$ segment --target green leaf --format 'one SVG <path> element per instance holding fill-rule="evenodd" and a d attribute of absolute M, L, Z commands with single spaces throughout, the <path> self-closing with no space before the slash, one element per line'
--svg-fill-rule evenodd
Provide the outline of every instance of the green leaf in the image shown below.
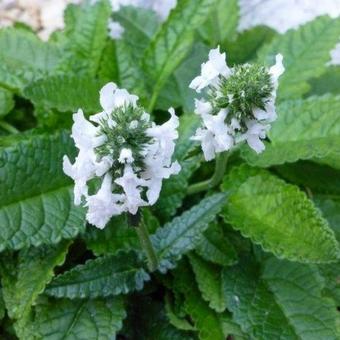
<path fill-rule="evenodd" d="M 14 104 L 13 94 L 9 91 L 5 89 L 0 88 L 0 119 L 9 113 L 14 107 L 15 102 Z"/>
<path fill-rule="evenodd" d="M 66 132 L 56 132 L 52 134 L 42 134 L 34 133 L 11 137 L 3 138 L 0 145 L 0 250 L 9 249 L 20 249 L 31 245 L 36 246 L 43 244 L 56 244 L 62 239 L 70 239 L 74 237 L 85 229 L 85 209 L 73 206 L 73 185 L 71 180 L 62 173 L 62 155 L 74 155 L 75 151 L 73 143 L 69 136 Z"/>
<path fill-rule="evenodd" d="M 98 70 L 103 51 L 106 44 L 108 33 L 107 24 L 112 10 L 108 0 L 103 0 L 97 1 L 93 4 L 90 0 L 88 0 L 78 6 L 70 6 L 66 12 L 66 26 L 64 36 L 60 44 L 63 50 L 63 60 L 60 66 L 61 70 L 68 72 L 70 69 L 73 72 L 92 75 L 95 75 Z"/>
<path fill-rule="evenodd" d="M 325 73 L 323 73 L 320 77 L 311 79 L 309 82 L 311 88 L 309 93 L 307 94 L 310 95 L 323 95 L 329 93 L 331 93 L 335 95 L 340 94 L 339 88 L 338 85 L 340 81 L 340 66 L 336 66 L 332 65 L 333 66 L 328 66 Z"/>
<path fill-rule="evenodd" d="M 204 259 L 207 261 L 212 262 L 218 265 L 227 266 L 235 263 L 238 257 L 235 249 L 233 245 L 225 235 L 223 230 L 219 224 L 213 221 L 209 227 L 203 234 L 202 240 L 195 249 L 196 253 L 200 255 Z"/>
<path fill-rule="evenodd" d="M 141 262 L 138 259 L 136 254 L 132 252 L 126 253 L 121 253 L 98 258 L 94 260 L 89 260 L 83 265 L 79 265 L 68 271 L 54 278 L 45 291 L 47 295 L 60 298 L 64 297 L 72 299 L 81 298 L 91 298 L 104 297 L 128 293 L 133 291 L 142 289 L 145 281 L 149 280 L 149 276 L 141 266 Z"/>
<path fill-rule="evenodd" d="M 235 36 L 237 32 L 237 28 L 239 19 L 239 5 L 237 0 L 218 0 L 217 4 L 214 7 L 205 23 L 200 27 L 199 31 L 204 40 L 211 46 L 214 47 L 222 42 L 227 39 L 232 40 Z"/>
<path fill-rule="evenodd" d="M 281 53 L 284 57 L 285 72 L 280 78 L 279 96 L 280 100 L 298 98 L 308 92 L 310 87 L 307 81 L 311 78 L 321 76 L 327 69 L 326 63 L 330 60 L 330 52 L 335 46 L 339 39 L 340 31 L 340 18 L 333 19 L 327 16 L 322 16 L 302 26 L 295 30 L 290 30 L 274 39 L 271 43 L 263 48 L 259 53 L 259 60 L 265 60 L 272 63 L 276 54 Z"/>
<path fill-rule="evenodd" d="M 190 254 L 189 257 L 190 262 L 197 281 L 198 287 L 202 294 L 203 299 L 209 303 L 209 307 L 220 313 L 226 310 L 226 303 L 223 289 L 222 288 L 222 282 L 221 277 L 222 267 L 213 264 L 206 261 L 202 258 L 194 254 Z"/>
<path fill-rule="evenodd" d="M 151 109 L 156 103 L 158 95 L 164 85 L 169 77 L 177 67 L 189 51 L 192 45 L 194 32 L 204 21 L 207 15 L 213 7 L 217 0 L 198 0 L 194 1 L 188 0 L 184 0 L 179 2 L 175 9 L 171 11 L 169 18 L 162 26 L 154 38 L 145 52 L 143 62 L 145 73 L 148 77 L 148 83 L 153 95 L 150 102 Z"/>
<path fill-rule="evenodd" d="M 115 298 L 103 300 L 79 300 L 75 301 L 64 299 L 57 300 L 51 299 L 44 301 L 37 305 L 36 312 L 36 319 L 32 326 L 33 330 L 34 338 L 50 340 L 64 339 L 67 340 L 75 339 L 98 340 L 110 340 L 116 338 L 116 333 L 121 329 L 123 320 L 126 316 L 123 300 L 120 296 Z"/>
<path fill-rule="evenodd" d="M 184 112 L 190 113 L 194 111 L 196 92 L 188 87 L 190 83 L 200 72 L 201 64 L 206 61 L 210 49 L 205 45 L 199 42 L 194 44 L 190 53 L 175 71 L 169 78 L 162 89 L 159 95 L 156 106 L 157 109 L 166 110 L 170 107 L 182 107 Z"/>
<path fill-rule="evenodd" d="M 269 135 L 271 142 L 266 144 L 266 150 L 258 155 L 246 145 L 242 150 L 242 156 L 249 164 L 264 167 L 281 164 L 288 162 L 294 162 L 300 159 L 321 159 L 332 154 L 340 156 L 340 154 L 338 146 L 340 142 L 340 118 L 338 114 L 340 107 L 340 97 L 335 97 L 331 95 L 326 95 L 322 97 L 312 97 L 306 100 L 287 101 L 278 106 L 278 120 L 274 123 Z"/>
<path fill-rule="evenodd" d="M 165 180 L 163 186 L 160 197 L 155 207 L 158 215 L 165 220 L 174 215 L 176 211 L 181 205 L 183 200 L 186 195 L 186 190 L 188 186 L 188 182 L 192 174 L 198 167 L 200 163 L 200 159 L 197 157 L 186 158 L 193 148 L 193 143 L 190 138 L 194 134 L 200 123 L 196 115 L 185 115 L 180 118 L 179 137 L 173 158 L 179 162 L 182 168 L 180 173 L 178 175 L 172 176 L 167 180 Z"/>
<path fill-rule="evenodd" d="M 336 328 L 336 309 L 334 303 L 322 295 L 323 284 L 318 272 L 314 267 L 271 258 L 265 262 L 262 276 L 258 266 L 246 257 L 240 264 L 234 267 L 224 269 L 223 276 L 224 286 L 228 308 L 233 314 L 233 318 L 252 339 L 304 339 L 308 340 L 319 339 L 337 339 Z"/>
<path fill-rule="evenodd" d="M 113 81 L 118 84 L 119 78 L 118 66 L 117 57 L 116 45 L 113 40 L 109 39 L 106 43 L 105 47 L 102 54 L 102 58 L 101 58 L 98 72 L 98 76 L 100 80 L 104 83 L 107 83 Z"/>
<path fill-rule="evenodd" d="M 99 92 L 103 84 L 102 82 L 93 79 L 93 77 L 75 76 L 54 76 L 40 79 L 28 85 L 24 90 L 24 94 L 26 98 L 33 102 L 35 106 L 46 110 L 55 109 L 61 112 L 75 113 L 80 107 L 87 113 L 97 112 L 100 110 L 99 99 Z"/>
<path fill-rule="evenodd" d="M 266 26 L 256 26 L 256 27 L 240 32 L 236 39 L 232 40 L 228 37 L 225 37 L 228 39 L 222 44 L 223 50 L 227 51 L 227 62 L 229 66 L 236 64 L 242 64 L 247 62 L 252 61 L 256 58 L 258 50 L 265 44 L 270 43 L 277 34 L 274 30 Z"/>
<path fill-rule="evenodd" d="M 333 298 L 335 302 L 337 307 L 339 307 L 340 305 L 340 272 L 339 267 L 340 269 L 339 262 L 337 263 L 324 265 L 320 265 L 319 267 L 319 271 L 325 281 L 324 280 L 325 286 L 325 294 Z"/>
<path fill-rule="evenodd" d="M 141 250 L 140 243 L 135 228 L 128 225 L 126 215 L 121 215 L 111 219 L 107 226 L 102 230 L 96 228 L 90 227 L 84 235 L 83 237 L 86 241 L 87 247 L 93 251 L 95 255 L 99 256 L 100 255 L 115 254 L 122 250 L 128 251 L 131 250 Z M 153 233 L 159 226 L 158 220 L 153 216 L 149 210 L 143 210 L 143 217 L 144 221 L 149 233 Z"/>
<path fill-rule="evenodd" d="M 56 69 L 60 59 L 61 54 L 59 48 L 54 44 L 42 42 L 35 34 L 26 30 L 10 28 L 0 30 L 0 84 L 7 88 L 19 90 L 29 82 L 37 77 L 42 76 Z"/>
<path fill-rule="evenodd" d="M 259 244 L 264 249 L 273 253 L 278 257 L 303 262 L 322 263 L 335 262 L 340 256 L 339 246 L 333 232 L 329 227 L 327 222 L 306 195 L 295 186 L 287 183 L 266 171 L 260 170 L 257 175 L 249 174 L 249 178 L 244 180 L 242 184 L 238 183 L 234 180 L 247 174 L 246 168 L 242 167 L 232 172 L 224 181 L 222 188 L 231 191 L 228 203 L 225 207 L 222 214 L 225 220 L 242 233 L 244 237 L 249 237 L 255 244 Z"/>
<path fill-rule="evenodd" d="M 198 332 L 199 339 L 204 340 L 223 340 L 225 339 L 222 328 L 222 324 L 216 312 L 210 309 L 207 303 L 202 299 L 199 291 L 195 283 L 192 279 L 193 272 L 186 266 L 181 265 L 175 272 L 174 277 L 175 289 L 181 292 L 184 298 L 184 309 L 191 317 Z"/>
<path fill-rule="evenodd" d="M 182 257 L 187 252 L 195 248 L 200 242 L 202 238 L 202 234 L 207 228 L 209 224 L 216 216 L 226 201 L 226 194 L 215 194 L 204 199 L 198 204 L 182 214 L 181 216 L 176 217 L 162 228 L 158 229 L 155 234 L 151 236 L 152 241 L 160 261 L 160 269 L 163 271 L 174 266 L 176 261 Z"/>
<path fill-rule="evenodd" d="M 3 295 L 8 313 L 12 319 L 17 320 L 15 328 L 18 335 L 25 334 L 25 329 L 29 320 L 31 308 L 35 303 L 38 295 L 42 293 L 45 287 L 54 275 L 54 267 L 62 265 L 65 260 L 65 258 L 69 244 L 65 242 L 57 246 L 33 248 L 20 251 L 14 269 L 4 263 L 1 270 L 2 276 Z M 9 257 L 6 257 L 6 262 L 9 261 Z"/>

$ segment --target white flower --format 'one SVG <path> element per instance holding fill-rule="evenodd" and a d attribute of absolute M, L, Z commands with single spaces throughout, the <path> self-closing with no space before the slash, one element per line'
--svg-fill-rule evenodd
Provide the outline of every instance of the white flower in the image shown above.
<path fill-rule="evenodd" d="M 110 20 L 108 24 L 109 36 L 110 37 L 113 39 L 120 39 L 122 36 L 124 32 L 124 28 L 121 25 L 121 24 L 112 20 Z"/>
<path fill-rule="evenodd" d="M 130 163 L 132 163 L 134 160 L 131 149 L 123 148 L 120 153 L 120 155 L 118 159 L 119 162 L 123 164 Z"/>
<path fill-rule="evenodd" d="M 180 122 L 173 109 L 169 109 L 171 116 L 169 120 L 160 126 L 150 121 L 150 116 L 137 103 L 138 97 L 130 94 L 126 90 L 117 88 L 116 84 L 110 82 L 100 90 L 100 103 L 104 111 L 89 117 L 93 124 L 85 118 L 81 109 L 74 116 L 74 123 L 72 129 L 72 136 L 79 151 L 73 165 L 65 155 L 63 166 L 64 172 L 74 180 L 75 184 L 74 190 L 75 204 L 81 204 L 83 198 L 86 207 L 88 207 L 87 220 L 98 228 L 103 228 L 108 222 L 112 216 L 127 212 L 135 215 L 140 207 L 154 204 L 159 196 L 163 180 L 180 171 L 180 164 L 171 161 L 175 148 L 175 141 L 178 137 L 177 128 Z M 94 178 L 102 179 L 102 186 L 95 195 L 88 195 L 88 181 Z"/>
<path fill-rule="evenodd" d="M 227 110 L 221 110 L 217 115 L 205 114 L 202 115 L 203 122 L 204 124 L 204 128 L 199 128 L 196 132 L 195 136 L 192 137 L 192 139 L 201 142 L 203 152 L 206 160 L 208 161 L 214 158 L 216 153 L 219 153 L 228 150 L 233 146 L 234 142 L 233 138 L 230 134 L 231 130 L 224 122 L 227 115 Z"/>
<path fill-rule="evenodd" d="M 141 191 L 143 190 L 140 188 L 146 184 L 145 180 L 140 179 L 133 171 L 131 165 L 127 164 L 124 169 L 124 173 L 123 176 L 115 180 L 115 183 L 122 187 L 125 194 L 124 200 L 124 204 L 127 210 L 132 214 L 136 214 L 139 207 L 147 205 L 147 203 L 141 197 Z"/>
<path fill-rule="evenodd" d="M 161 0 L 163 1 L 156 0 L 152 0 L 153 4 L 151 6 L 154 11 L 158 14 L 161 19 L 161 20 L 165 20 L 168 16 L 171 10 L 171 9 L 175 8 L 177 4 L 177 0 Z"/>
<path fill-rule="evenodd" d="M 195 90 L 199 93 L 203 89 L 208 86 L 212 85 L 213 86 L 217 85 L 218 81 L 220 75 L 227 77 L 231 71 L 227 65 L 225 60 L 227 55 L 224 53 L 220 54 L 220 48 L 218 47 L 209 52 L 209 60 L 205 63 L 202 64 L 201 69 L 201 75 L 197 77 L 190 83 L 189 87 Z"/>
<path fill-rule="evenodd" d="M 103 229 L 112 217 L 113 216 L 121 214 L 123 211 L 123 207 L 121 203 L 124 199 L 124 195 L 114 194 L 112 192 L 112 177 L 108 172 L 104 177 L 101 187 L 98 192 L 94 195 L 88 196 L 86 206 L 88 207 L 88 211 L 86 217 L 89 222 L 98 228 Z"/>
<path fill-rule="evenodd" d="M 209 52 L 209 61 L 202 65 L 202 74 L 193 80 L 190 86 L 199 92 L 208 85 L 209 89 L 205 92 L 206 96 L 200 99 L 195 99 L 195 112 L 202 118 L 202 126 L 198 129 L 192 139 L 200 142 L 206 161 L 214 159 L 216 154 L 229 150 L 242 141 L 246 141 L 250 147 L 258 153 L 262 152 L 266 148 L 263 142 L 270 127 L 270 123 L 276 120 L 277 116 L 275 108 L 276 93 L 279 85 L 278 81 L 284 70 L 282 54 L 276 55 L 276 63 L 268 69 L 256 65 L 246 64 L 229 69 L 225 62 L 225 53 L 221 54 L 218 48 Z M 259 104 L 258 100 L 259 96 L 261 100 Z M 253 91 L 257 91 L 255 96 Z"/>

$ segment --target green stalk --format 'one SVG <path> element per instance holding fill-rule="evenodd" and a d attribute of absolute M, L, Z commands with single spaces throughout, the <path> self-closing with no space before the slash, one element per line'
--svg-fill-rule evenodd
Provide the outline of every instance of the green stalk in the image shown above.
<path fill-rule="evenodd" d="M 14 127 L 8 123 L 4 121 L 0 121 L 0 127 L 4 130 L 12 134 L 15 134 L 19 132 L 19 130 L 18 130 Z"/>
<path fill-rule="evenodd" d="M 213 176 L 208 180 L 197 183 L 192 185 L 188 187 L 187 194 L 190 195 L 195 194 L 200 192 L 209 190 L 213 188 L 218 185 L 221 181 L 225 173 L 226 168 L 229 155 L 229 153 L 227 152 L 223 152 L 216 157 L 215 166 L 215 170 Z"/>
<path fill-rule="evenodd" d="M 151 242 L 147 228 L 142 217 L 141 217 L 139 212 L 138 211 L 136 215 L 129 215 L 129 224 L 134 227 L 138 236 L 141 246 L 145 253 L 147 257 L 148 264 L 148 268 L 150 272 L 154 272 L 158 267 L 158 259 L 155 251 Z"/>

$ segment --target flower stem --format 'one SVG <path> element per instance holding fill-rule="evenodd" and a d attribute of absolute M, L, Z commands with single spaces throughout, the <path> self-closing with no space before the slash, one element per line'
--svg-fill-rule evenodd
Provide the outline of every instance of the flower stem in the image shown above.
<path fill-rule="evenodd" d="M 226 168 L 229 155 L 229 153 L 227 152 L 223 152 L 216 157 L 215 168 L 215 170 L 213 176 L 208 180 L 193 184 L 193 185 L 189 186 L 187 193 L 189 195 L 195 194 L 204 191 L 211 189 L 218 185 L 221 181 L 225 173 Z"/>
<path fill-rule="evenodd" d="M 8 123 L 4 121 L 0 121 L 0 128 L 1 128 L 8 132 L 12 134 L 15 134 L 19 132 L 17 129 Z"/>
<path fill-rule="evenodd" d="M 154 272 L 158 267 L 158 260 L 157 256 L 150 239 L 148 231 L 143 219 L 138 211 L 136 215 L 129 215 L 129 222 L 131 226 L 135 227 L 136 232 L 138 236 L 141 246 L 145 253 L 147 257 L 148 264 L 148 268 L 150 272 Z"/>

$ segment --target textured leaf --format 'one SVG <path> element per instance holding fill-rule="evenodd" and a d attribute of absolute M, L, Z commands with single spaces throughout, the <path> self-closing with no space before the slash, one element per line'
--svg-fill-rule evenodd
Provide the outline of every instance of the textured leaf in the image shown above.
<path fill-rule="evenodd" d="M 233 179 L 243 177 L 247 172 L 245 168 L 241 167 L 226 178 L 222 186 L 224 190 L 232 190 L 228 203 L 223 211 L 222 215 L 231 225 L 245 236 L 250 238 L 253 242 L 262 246 L 262 248 L 273 253 L 279 257 L 302 262 L 326 263 L 336 261 L 339 257 L 339 247 L 333 232 L 329 227 L 327 222 L 313 204 L 296 186 L 287 183 L 263 170 L 256 175 L 252 174 L 241 185 Z"/>
<path fill-rule="evenodd" d="M 110 340 L 116 338 L 116 333 L 121 329 L 123 320 L 126 316 L 123 301 L 121 297 L 115 297 L 115 298 L 103 300 L 80 300 L 74 301 L 65 299 L 55 300 L 50 299 L 40 303 L 37 307 L 36 320 L 32 326 L 35 338 L 50 340 L 64 339 L 67 340 L 75 339 L 98 340 Z"/>
<path fill-rule="evenodd" d="M 3 263 L 1 271 L 2 273 L 2 279 L 3 295 L 9 315 L 12 319 L 17 320 L 15 324 L 15 328 L 18 336 L 24 337 L 26 328 L 30 317 L 31 308 L 35 303 L 38 295 L 42 293 L 45 287 L 54 275 L 53 268 L 64 263 L 69 243 L 65 242 L 57 246 L 33 248 L 20 251 L 14 268 Z M 6 257 L 6 262 L 9 261 L 9 257 Z"/>
<path fill-rule="evenodd" d="M 81 298 L 91 298 L 104 297 L 122 294 L 142 289 L 145 281 L 149 280 L 149 275 L 145 272 L 135 254 L 131 252 L 129 253 L 120 253 L 116 255 L 101 257 L 94 260 L 89 260 L 83 265 L 79 265 L 68 271 L 54 278 L 45 291 L 46 295 L 57 297 L 63 297 L 72 299 Z"/>
<path fill-rule="evenodd" d="M 323 95 L 329 93 L 333 93 L 331 94 L 338 95 L 339 93 L 339 87 L 338 85 L 340 81 L 340 66 L 328 66 L 328 67 L 325 73 L 323 73 L 321 77 L 315 78 L 310 80 L 309 83 L 311 87 L 310 91 L 307 95 Z"/>
<path fill-rule="evenodd" d="M 238 257 L 235 249 L 233 245 L 229 240 L 224 234 L 223 230 L 219 224 L 214 221 L 209 227 L 203 234 L 202 240 L 195 249 L 196 253 L 198 253 L 201 257 L 207 261 L 212 262 L 219 265 L 225 266 L 233 264 L 236 262 Z"/>
<path fill-rule="evenodd" d="M 0 118 L 1 118 L 6 115 L 12 110 L 14 106 L 14 102 L 13 95 L 10 91 L 0 88 Z"/>
<path fill-rule="evenodd" d="M 225 339 L 222 328 L 222 324 L 216 312 L 210 309 L 207 303 L 202 299 L 199 291 L 195 283 L 192 279 L 193 274 L 188 267 L 182 265 L 175 272 L 175 289 L 180 291 L 183 295 L 184 299 L 184 309 L 191 317 L 198 332 L 199 339 L 206 340 L 221 340 Z"/>
<path fill-rule="evenodd" d="M 304 339 L 308 340 L 319 339 L 336 339 L 336 311 L 335 306 L 329 299 L 322 297 L 322 281 L 314 267 L 278 260 L 273 258 L 266 261 L 262 278 L 258 266 L 247 259 L 235 267 L 225 268 L 223 273 L 224 285 L 228 308 L 233 314 L 233 318 L 252 339 Z"/>
<path fill-rule="evenodd" d="M 186 190 L 188 186 L 188 182 L 194 171 L 199 167 L 200 159 L 197 157 L 186 158 L 193 147 L 193 143 L 190 139 L 199 125 L 199 121 L 196 116 L 190 115 L 185 115 L 181 117 L 179 131 L 179 138 L 176 144 L 176 147 L 173 159 L 175 159 L 180 163 L 182 168 L 180 173 L 176 176 L 172 176 L 167 180 L 165 180 L 163 186 L 160 197 L 155 207 L 158 215 L 165 220 L 174 215 L 176 211 L 181 205 L 183 200 L 186 195 Z"/>
<path fill-rule="evenodd" d="M 116 46 L 115 41 L 109 39 L 106 43 L 105 47 L 102 54 L 102 58 L 101 58 L 98 72 L 98 76 L 101 81 L 103 81 L 103 83 L 107 83 L 112 81 L 116 83 L 120 82 L 119 81 L 119 77 L 117 57 Z"/>
<path fill-rule="evenodd" d="M 171 11 L 169 18 L 162 26 L 154 38 L 145 52 L 143 63 L 145 72 L 148 76 L 148 82 L 149 86 L 152 90 L 153 96 L 150 104 L 151 108 L 156 102 L 159 93 L 169 77 L 190 50 L 193 40 L 193 36 L 195 29 L 199 27 L 204 21 L 207 15 L 213 7 L 217 0 L 198 0 L 194 1 L 188 0 L 184 0 L 179 2 L 175 9 Z"/>
<path fill-rule="evenodd" d="M 264 167 L 280 164 L 287 162 L 294 162 L 300 159 L 309 159 L 326 157 L 332 153 L 339 158 L 340 154 L 338 146 L 340 142 L 340 118 L 338 113 L 340 109 L 340 97 L 336 97 L 329 95 L 321 97 L 312 97 L 307 100 L 286 101 L 278 106 L 278 120 L 274 123 L 269 135 L 271 142 L 266 144 L 266 148 L 264 152 L 258 155 L 247 146 L 243 148 L 242 156 L 249 164 Z"/>
<path fill-rule="evenodd" d="M 325 281 L 324 280 L 325 285 L 325 289 L 324 290 L 327 295 L 332 297 L 333 298 L 335 302 L 337 307 L 339 308 L 340 304 L 340 272 L 339 267 L 340 269 L 339 262 L 333 264 L 323 265 L 319 266 L 319 271 Z"/>
<path fill-rule="evenodd" d="M 53 134 L 27 134 L 20 137 L 9 137 L 1 139 L 0 153 L 0 249 L 18 249 L 32 245 L 37 246 L 44 244 L 55 244 L 64 238 L 68 239 L 72 238 L 85 229 L 85 215 L 84 208 L 73 206 L 73 183 L 62 172 L 62 158 L 64 154 L 71 155 L 75 153 L 73 143 L 66 132 L 57 132 Z"/>
<path fill-rule="evenodd" d="M 219 0 L 211 12 L 208 18 L 199 30 L 200 33 L 204 39 L 210 46 L 214 47 L 222 42 L 226 39 L 232 40 L 236 36 L 239 17 L 239 5 L 237 0 Z"/>
<path fill-rule="evenodd" d="M 111 6 L 107 0 L 96 1 L 94 5 L 91 0 L 87 0 L 79 6 L 70 6 L 66 14 L 66 21 L 65 36 L 61 44 L 63 51 L 63 61 L 60 67 L 66 72 L 70 69 L 74 72 L 76 72 L 94 75 L 98 70 L 103 51 L 105 47 L 107 38 L 107 25 L 111 11 Z"/>
<path fill-rule="evenodd" d="M 202 234 L 207 228 L 209 224 L 216 216 L 226 201 L 226 194 L 216 194 L 202 200 L 201 202 L 184 213 L 180 216 L 176 217 L 162 228 L 158 229 L 156 233 L 151 236 L 153 244 L 158 255 L 160 262 L 161 270 L 165 270 L 175 265 L 175 261 L 181 258 L 183 254 L 195 248 L 202 238 Z"/>
<path fill-rule="evenodd" d="M 297 98 L 309 91 L 310 87 L 307 82 L 310 78 L 321 76 L 326 70 L 326 64 L 330 59 L 330 52 L 335 46 L 339 39 L 340 31 L 340 18 L 332 19 L 327 16 L 323 16 L 311 21 L 295 30 L 290 30 L 274 39 L 271 43 L 263 48 L 259 53 L 259 60 L 265 60 L 271 63 L 277 53 L 282 53 L 284 57 L 285 73 L 280 77 L 279 99 L 290 99 Z"/>
<path fill-rule="evenodd" d="M 36 107 L 40 107 L 47 110 L 51 109 L 55 109 L 61 112 L 67 112 L 71 113 L 77 111 L 80 107 L 87 113 L 97 112 L 100 110 L 99 99 L 99 91 L 103 83 L 90 77 L 68 76 L 54 76 L 40 79 L 32 83 L 25 88 L 24 93 L 25 97 L 33 102 Z"/>
<path fill-rule="evenodd" d="M 189 258 L 190 262 L 197 281 L 198 287 L 202 294 L 203 299 L 209 303 L 209 307 L 220 313 L 226 309 L 226 303 L 224 293 L 222 286 L 222 282 L 221 277 L 222 267 L 212 264 L 208 262 L 196 255 L 190 253 Z"/>
<path fill-rule="evenodd" d="M 0 32 L 0 84 L 12 89 L 19 90 L 34 78 L 44 75 L 55 69 L 59 62 L 60 58 L 60 51 L 55 45 L 48 43 L 44 43 L 32 33 L 27 30 L 10 28 L 8 29 L 2 29 Z"/>
<path fill-rule="evenodd" d="M 226 36 L 227 40 L 222 44 L 223 50 L 227 51 L 227 62 L 229 66 L 236 64 L 242 64 L 247 62 L 252 61 L 257 57 L 257 53 L 260 48 L 266 44 L 270 43 L 277 34 L 274 30 L 266 26 L 257 26 L 239 33 L 239 35 L 233 40 Z"/>

